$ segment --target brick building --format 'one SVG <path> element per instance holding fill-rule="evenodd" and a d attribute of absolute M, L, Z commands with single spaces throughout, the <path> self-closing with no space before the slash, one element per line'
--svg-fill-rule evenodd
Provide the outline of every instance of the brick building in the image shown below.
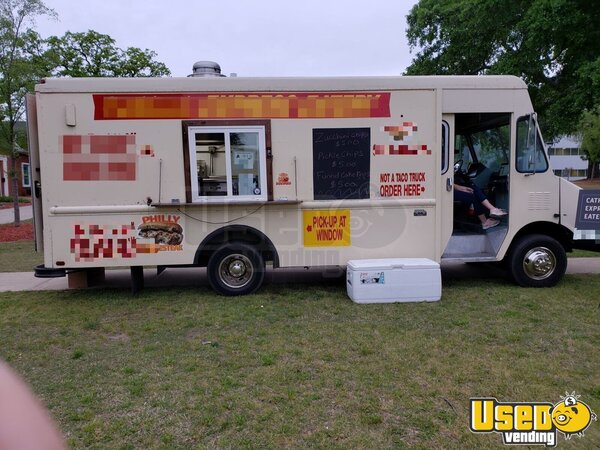
<path fill-rule="evenodd" d="M 22 152 L 17 159 L 17 175 L 19 187 L 18 191 L 18 195 L 22 197 L 31 195 L 31 184 L 29 158 L 27 152 Z M 7 196 L 13 196 L 13 189 L 11 173 L 12 164 L 11 157 L 3 155 L 0 155 L 0 195 Z"/>

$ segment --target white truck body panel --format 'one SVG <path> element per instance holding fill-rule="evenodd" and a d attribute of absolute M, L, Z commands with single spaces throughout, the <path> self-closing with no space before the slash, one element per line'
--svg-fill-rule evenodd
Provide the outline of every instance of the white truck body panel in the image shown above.
<path fill-rule="evenodd" d="M 36 86 L 29 110 L 35 112 L 29 131 L 39 145 L 32 145 L 33 181 L 38 182 L 42 193 L 35 200 L 43 226 L 44 266 L 69 268 L 159 265 L 203 265 L 202 246 L 222 230 L 257 229 L 272 253 L 264 257 L 281 267 L 345 265 L 350 259 L 411 258 L 482 260 L 502 260 L 516 235 L 529 224 L 541 222 L 573 231 L 577 190 L 554 176 L 550 169 L 540 173 L 521 173 L 515 168 L 518 119 L 533 113 L 525 83 L 513 77 L 255 78 L 71 79 L 48 79 Z M 455 127 L 461 127 L 472 114 L 504 115 L 510 144 L 505 151 L 509 164 L 501 171 L 508 187 L 503 197 L 511 209 L 502 231 L 484 245 L 493 247 L 485 256 L 448 254 L 453 227 L 452 196 Z M 442 118 L 449 126 L 448 169 L 441 173 Z"/>

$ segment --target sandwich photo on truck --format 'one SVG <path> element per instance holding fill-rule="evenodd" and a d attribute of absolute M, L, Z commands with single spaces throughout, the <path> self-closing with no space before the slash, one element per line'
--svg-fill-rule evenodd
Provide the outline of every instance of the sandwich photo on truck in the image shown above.
<path fill-rule="evenodd" d="M 184 78 L 93 79 L 45 79 L 28 98 L 28 120 L 37 250 L 44 252 L 44 264 L 36 269 L 37 276 L 61 276 L 119 266 L 131 267 L 132 281 L 139 284 L 143 266 L 174 267 L 206 267 L 209 284 L 222 295 L 250 294 L 261 286 L 266 268 L 346 266 L 349 260 L 424 258 L 434 261 L 486 262 L 504 261 L 515 281 L 522 286 L 546 287 L 558 282 L 567 268 L 566 253 L 577 247 L 597 250 L 600 221 L 580 205 L 600 199 L 597 191 L 585 191 L 553 174 L 524 81 L 512 76 L 458 76 L 331 78 L 259 78 L 192 76 Z M 482 193 L 498 213 L 477 210 L 477 205 L 457 201 L 459 185 Z"/>

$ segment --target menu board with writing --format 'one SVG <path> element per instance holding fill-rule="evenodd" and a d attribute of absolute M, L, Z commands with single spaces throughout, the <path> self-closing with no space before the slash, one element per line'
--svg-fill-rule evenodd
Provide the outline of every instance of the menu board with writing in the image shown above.
<path fill-rule="evenodd" d="M 370 128 L 322 128 L 313 130 L 313 183 L 315 200 L 350 199 L 362 199 L 369 198 L 370 169 Z"/>

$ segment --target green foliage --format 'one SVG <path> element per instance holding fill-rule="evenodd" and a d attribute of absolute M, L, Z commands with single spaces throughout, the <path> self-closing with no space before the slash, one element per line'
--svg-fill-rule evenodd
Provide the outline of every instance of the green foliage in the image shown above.
<path fill-rule="evenodd" d="M 17 155 L 19 149 L 26 148 L 24 134 L 15 127 L 24 118 L 26 94 L 32 91 L 35 83 L 44 77 L 52 75 L 57 76 L 86 77 L 120 76 L 129 77 L 170 75 L 170 71 L 163 63 L 155 61 L 156 52 L 132 47 L 123 50 L 115 46 L 114 38 L 91 30 L 85 33 L 68 32 L 62 37 L 51 37 L 45 41 L 34 29 L 34 19 L 39 16 L 55 16 L 55 12 L 46 7 L 41 0 L 0 0 L 0 153 Z"/>
<path fill-rule="evenodd" d="M 0 203 L 8 203 L 13 202 L 13 197 L 4 195 L 0 195 Z M 17 200 L 21 203 L 31 202 L 31 199 L 25 198 L 20 198 Z"/>
<path fill-rule="evenodd" d="M 16 159 L 21 148 L 19 144 L 22 142 L 16 129 L 17 124 L 25 114 L 25 106 L 26 96 L 36 81 L 48 73 L 48 68 L 45 60 L 42 55 L 42 41 L 39 36 L 32 28 L 35 17 L 44 15 L 53 16 L 54 12 L 45 6 L 41 0 L 0 0 L 0 153 L 8 154 L 12 156 L 10 167 L 12 191 L 18 193 L 18 183 L 16 165 Z M 20 223 L 19 205 L 17 196 L 15 196 L 14 205 L 14 222 L 16 226 Z"/>
<path fill-rule="evenodd" d="M 592 111 L 585 111 L 582 116 L 579 126 L 579 133 L 581 137 L 581 148 L 585 153 L 587 159 L 591 162 L 592 172 L 589 177 L 594 178 L 599 175 L 593 172 L 597 169 L 597 165 L 600 161 L 600 107 L 598 107 Z"/>
<path fill-rule="evenodd" d="M 155 61 L 156 53 L 147 49 L 143 50 L 135 47 L 130 47 L 124 50 L 117 47 L 114 39 L 107 35 L 91 30 L 87 32 L 68 32 L 62 37 L 53 36 L 47 40 L 48 48 L 46 56 L 54 65 L 53 75 L 58 76 L 85 77 L 141 77 L 170 75 L 170 71 L 163 63 Z"/>
<path fill-rule="evenodd" d="M 17 122 L 13 129 L 12 135 L 13 143 L 10 143 L 11 135 L 9 128 L 10 121 L 4 121 L 0 123 L 0 154 L 12 155 L 17 153 L 21 149 L 27 149 L 27 134 L 24 122 Z"/>
<path fill-rule="evenodd" d="M 67 32 L 62 38 L 52 37 L 47 40 L 42 39 L 33 28 L 35 18 L 39 16 L 55 16 L 54 11 L 46 7 L 42 0 L 0 0 L 0 153 L 11 155 L 12 190 L 17 193 L 18 185 L 16 159 L 21 149 L 26 148 L 25 139 L 17 130 L 16 124 L 24 118 L 27 93 L 32 91 L 36 82 L 49 75 L 78 77 L 93 76 L 161 76 L 171 74 L 164 64 L 154 60 L 156 55 L 153 51 L 134 48 L 121 49 L 115 46 L 115 41 L 109 36 L 92 31 L 85 33 L 77 33 Z M 15 224 L 20 222 L 18 202 L 15 198 L 14 206 Z"/>
<path fill-rule="evenodd" d="M 515 0 L 507 3 L 494 0 L 420 0 L 407 17 L 408 23 L 407 37 L 412 50 L 418 49 L 412 64 L 407 70 L 407 74 L 512 74 L 523 78 L 529 86 L 535 108 L 539 112 L 546 139 L 562 133 L 573 132 L 584 109 L 600 104 L 600 28 L 597 21 L 600 16 L 600 2 L 580 0 Z"/>
<path fill-rule="evenodd" d="M 39 0 L 0 0 L 0 152 L 7 154 L 17 154 L 19 147 L 18 134 L 15 128 L 16 123 L 21 120 L 24 114 L 26 93 L 30 91 L 37 80 L 48 73 L 48 66 L 43 58 L 42 41 L 39 36 L 32 28 L 35 17 L 42 15 L 54 15 L 53 11 L 49 9 Z"/>

